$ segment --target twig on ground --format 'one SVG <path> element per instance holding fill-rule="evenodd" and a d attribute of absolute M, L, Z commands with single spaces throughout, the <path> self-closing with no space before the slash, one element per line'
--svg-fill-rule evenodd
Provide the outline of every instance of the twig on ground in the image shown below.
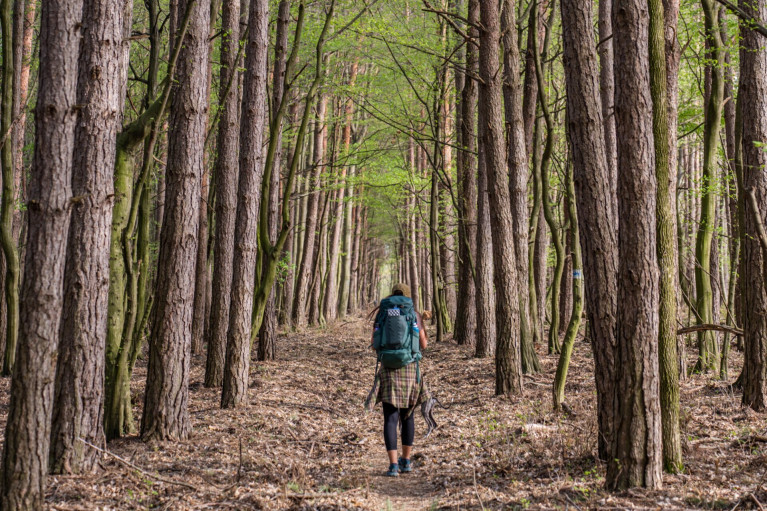
<path fill-rule="evenodd" d="M 138 471 L 146 476 L 165 483 L 185 487 L 194 490 L 199 489 L 196 486 L 186 483 L 165 478 L 152 474 L 114 453 L 99 447 L 81 438 L 77 438 L 83 443 L 88 446 L 112 457 L 119 461 L 125 465 Z"/>
<path fill-rule="evenodd" d="M 762 505 L 753 493 L 750 493 L 749 495 L 750 499 L 754 502 L 761 511 L 764 511 L 764 509 Z"/>
<path fill-rule="evenodd" d="M 472 465 L 473 473 L 473 482 L 475 493 L 479 502 L 480 506 L 483 511 L 485 511 L 485 508 L 481 498 L 479 494 L 476 476 L 476 454 L 474 454 L 474 461 Z"/>

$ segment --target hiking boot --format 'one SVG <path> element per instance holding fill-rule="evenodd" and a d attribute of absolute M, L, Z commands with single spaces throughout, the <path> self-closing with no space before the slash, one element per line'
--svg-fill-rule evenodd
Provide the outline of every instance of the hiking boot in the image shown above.
<path fill-rule="evenodd" d="M 398 461 L 399 471 L 405 473 L 412 472 L 412 467 L 411 460 L 405 458 L 399 457 Z"/>
<path fill-rule="evenodd" d="M 387 472 L 386 471 L 386 476 L 393 477 L 398 477 L 400 469 L 398 464 L 396 463 L 391 463 Z"/>

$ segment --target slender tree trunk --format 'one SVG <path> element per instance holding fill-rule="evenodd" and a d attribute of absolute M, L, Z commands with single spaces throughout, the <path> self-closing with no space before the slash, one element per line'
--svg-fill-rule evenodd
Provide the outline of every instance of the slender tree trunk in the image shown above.
<path fill-rule="evenodd" d="M 676 208 L 678 170 L 677 157 L 678 152 L 677 133 L 678 91 L 679 85 L 678 81 L 680 54 L 680 49 L 677 37 L 677 23 L 679 12 L 679 0 L 663 0 L 665 62 L 668 129 L 668 153 L 669 177 L 673 192 L 670 198 L 675 217 L 674 221 L 678 221 L 678 214 Z M 680 379 L 684 379 L 686 374 L 686 353 L 684 336 L 677 336 L 677 374 Z M 678 275 L 680 257 L 678 252 L 679 246 L 679 239 L 676 239 L 676 270 Z M 677 305 L 681 303 L 679 289 L 677 287 Z M 679 238 L 679 228 L 677 225 L 676 230 L 676 237 Z M 679 314 L 677 310 L 676 314 L 678 319 Z"/>
<path fill-rule="evenodd" d="M 211 321 L 208 331 L 208 343 L 205 378 L 205 387 L 218 387 L 222 385 L 232 288 L 233 255 L 235 244 L 234 236 L 237 204 L 238 159 L 240 120 L 240 94 L 237 88 L 233 88 L 227 95 L 219 98 L 221 111 L 218 132 L 217 158 L 215 176 L 216 197 L 214 259 L 212 293 L 215 298 L 212 302 Z M 224 0 L 222 8 L 222 30 L 220 83 L 225 84 L 238 79 L 237 60 L 239 49 L 240 0 Z"/>
<path fill-rule="evenodd" d="M 763 272 L 767 264 L 767 251 L 760 243 L 759 224 L 764 225 L 767 208 L 767 175 L 764 171 L 767 166 L 767 152 L 756 143 L 767 141 L 767 58 L 765 40 L 745 23 L 741 22 L 741 33 L 739 107 L 748 115 L 743 115 L 743 190 L 750 196 L 745 208 L 745 236 L 743 240 L 743 280 L 749 284 L 744 287 L 744 321 L 745 343 L 743 385 L 743 404 L 760 411 L 767 409 L 767 317 L 763 312 L 767 307 L 767 291 Z M 767 2 L 763 0 L 752 1 L 741 0 L 738 6 L 752 17 L 763 22 L 767 19 Z"/>
<path fill-rule="evenodd" d="M 327 126 L 325 122 L 325 116 L 327 105 L 327 98 L 322 92 L 318 100 L 314 136 L 314 153 L 312 157 L 312 168 L 307 188 L 309 192 L 301 262 L 298 268 L 297 275 L 295 297 L 292 307 L 291 317 L 294 327 L 303 327 L 306 323 L 306 305 L 311 283 L 311 271 L 315 264 L 316 249 L 315 244 L 318 221 L 318 213 L 321 196 L 319 179 L 324 162 L 324 158 L 327 141 Z"/>
<path fill-rule="evenodd" d="M 591 2 L 580 0 L 562 0 L 565 77 L 568 97 L 567 105 L 568 133 L 573 151 L 575 195 L 581 227 L 579 236 L 584 256 L 584 278 L 587 316 L 594 359 L 597 396 L 598 442 L 600 459 L 606 461 L 611 458 L 612 438 L 616 404 L 614 383 L 615 329 L 616 323 L 618 252 L 617 241 L 618 221 L 612 206 L 613 201 L 610 195 L 610 176 L 605 149 L 604 125 L 601 115 L 596 47 L 591 32 L 593 14 Z"/>
<path fill-rule="evenodd" d="M 649 48 L 648 41 L 649 24 L 647 4 L 639 0 L 617 0 L 614 6 L 615 87 L 615 110 L 618 163 L 619 257 L 615 370 L 616 396 L 615 434 L 613 438 L 613 452 L 608 462 L 607 481 L 608 488 L 619 489 L 637 486 L 656 488 L 661 487 L 662 457 L 661 418 L 659 398 L 658 337 L 659 272 L 656 257 L 656 183 L 653 147 L 652 100 L 650 96 Z"/>
<path fill-rule="evenodd" d="M 272 94 L 272 119 L 277 118 L 281 102 L 288 100 L 284 96 L 286 66 L 287 62 L 288 29 L 290 14 L 290 2 L 286 0 L 281 0 L 278 7 Z M 268 226 L 260 226 L 260 228 L 267 228 L 269 232 L 269 239 L 272 244 L 276 243 L 279 234 L 281 217 L 279 213 L 280 197 L 280 169 L 282 157 L 282 122 L 277 127 L 277 134 L 275 154 L 272 163 L 271 185 L 270 189 L 268 219 Z M 257 356 L 258 360 L 273 360 L 275 356 L 277 329 L 277 314 L 275 300 L 275 291 L 274 286 L 269 294 L 266 308 L 266 312 L 260 331 Z M 296 148 L 300 153 L 302 148 Z"/>
<path fill-rule="evenodd" d="M 599 78 L 602 117 L 605 145 L 605 153 L 609 178 L 608 182 L 613 211 L 613 216 L 617 215 L 617 150 L 615 118 L 614 112 L 615 92 L 614 57 L 613 22 L 613 3 L 605 0 L 599 2 L 598 20 L 599 42 L 597 49 L 599 54 L 600 71 Z"/>
<path fill-rule="evenodd" d="M 553 386 L 553 409 L 559 410 L 565 398 L 565 383 L 572 353 L 580 325 L 583 311 L 583 294 L 582 261 L 580 244 L 577 240 L 579 239 L 579 231 L 577 210 L 575 204 L 575 196 L 574 177 L 572 167 L 567 170 L 566 181 L 566 187 L 568 214 L 570 221 L 570 231 L 574 242 L 572 248 L 572 266 L 574 270 L 572 276 L 572 290 L 573 295 L 571 315 L 566 329 Z"/>
<path fill-rule="evenodd" d="M 477 253 L 477 190 L 476 175 L 477 159 L 475 155 L 476 145 L 476 127 L 477 87 L 475 80 L 468 73 L 464 79 L 460 104 L 461 114 L 458 128 L 462 148 L 459 152 L 458 202 L 459 274 L 456 321 L 454 338 L 459 345 L 475 345 L 477 337 L 476 275 Z M 469 32 L 476 40 L 477 32 L 476 28 L 479 12 L 477 0 L 469 0 L 468 7 Z M 477 48 L 469 43 L 466 47 L 466 70 L 470 73 L 477 75 Z"/>
<path fill-rule="evenodd" d="M 63 311 L 57 362 L 51 439 L 50 468 L 53 473 L 77 473 L 94 470 L 99 455 L 96 450 L 86 446 L 80 439 L 96 445 L 104 443 L 104 372 L 109 276 L 109 264 L 115 144 L 123 103 L 123 82 L 127 76 L 123 55 L 124 15 L 129 14 L 133 2 L 122 0 L 86 0 L 83 12 L 83 35 L 78 66 L 77 103 L 82 104 L 75 133 L 75 150 L 72 168 L 72 191 L 75 202 L 71 213 L 64 278 Z"/>
<path fill-rule="evenodd" d="M 2 199 L 0 203 L 0 242 L 2 249 L 3 272 L 2 281 L 4 294 L 0 304 L 4 330 L 0 332 L 4 347 L 3 353 L 2 375 L 11 375 L 16 354 L 19 329 L 19 300 L 20 266 L 18 246 L 18 238 L 14 232 L 18 187 L 23 171 L 23 156 L 25 117 L 24 111 L 29 77 L 32 29 L 36 5 L 32 2 L 3 0 L 0 4 L 0 21 L 2 33 L 2 78 L 0 131 L 11 134 L 11 139 L 2 145 L 0 153 L 0 166 L 2 170 Z M 31 14 L 30 27 L 25 26 Z M 13 3 L 16 12 L 12 13 Z"/>
<path fill-rule="evenodd" d="M 676 193 L 676 175 L 671 173 L 671 160 L 673 154 L 670 149 L 668 94 L 667 88 L 664 23 L 664 8 L 661 0 L 649 0 L 649 21 L 650 81 L 653 106 L 653 132 L 657 189 L 656 223 L 657 229 L 657 255 L 660 274 L 659 289 L 659 347 L 660 395 L 664 470 L 674 473 L 683 470 L 679 418 L 679 382 L 677 352 L 677 294 L 678 256 L 677 252 L 675 199 Z"/>
<path fill-rule="evenodd" d="M 711 262 L 712 258 L 712 246 L 715 227 L 717 190 L 716 189 L 716 177 L 720 128 L 723 104 L 724 86 L 722 71 L 724 60 L 724 53 L 718 21 L 716 0 L 702 0 L 710 59 L 715 62 L 710 69 L 711 77 L 711 87 L 706 104 L 704 135 L 704 154 L 700 221 L 696 241 L 695 257 L 696 305 L 702 323 L 713 323 L 713 310 L 714 306 Z M 719 353 L 718 345 L 713 331 L 706 331 L 698 333 L 698 342 L 699 356 L 695 369 L 702 372 L 715 371 L 718 375 Z"/>
<path fill-rule="evenodd" d="M 48 466 L 54 385 L 54 363 L 60 334 L 59 330 L 63 298 L 63 282 L 71 193 L 72 162 L 76 116 L 77 73 L 71 71 L 77 68 L 83 2 L 79 0 L 50 0 L 43 3 L 41 12 L 39 86 L 37 97 L 35 148 L 32 171 L 29 184 L 29 206 L 28 254 L 21 294 L 19 342 L 13 372 L 3 454 L 2 489 L 0 508 L 11 510 L 35 510 L 44 508 L 45 480 Z M 10 30 L 10 3 L 3 13 L 4 34 Z"/>
<path fill-rule="evenodd" d="M 516 24 L 514 8 L 511 0 L 504 0 L 501 24 L 503 34 L 504 54 L 504 71 L 503 88 L 508 144 L 508 163 L 510 178 L 510 197 L 513 213 L 515 258 L 517 273 L 518 296 L 520 315 L 520 331 L 521 361 L 523 372 L 527 374 L 536 373 L 542 369 L 535 350 L 530 311 L 529 276 L 529 247 L 528 240 L 529 222 L 527 183 L 529 175 L 523 116 L 523 95 L 522 85 L 519 79 L 520 57 L 514 28 Z"/>
<path fill-rule="evenodd" d="M 229 317 L 221 408 L 232 408 L 247 402 L 250 354 L 250 340 L 258 243 L 258 223 L 264 165 L 263 142 L 267 105 L 266 92 L 268 36 L 268 0 L 251 0 L 248 21 L 248 28 L 240 139 L 238 198 L 235 231 L 235 246 L 233 262 L 232 295 Z"/>
<path fill-rule="evenodd" d="M 538 83 L 538 96 L 546 127 L 546 139 L 540 167 L 542 190 L 542 209 L 551 234 L 551 238 L 555 248 L 556 260 L 551 291 L 551 318 L 548 339 L 548 348 L 549 354 L 560 352 L 559 333 L 560 312 L 559 305 L 559 300 L 561 289 L 561 282 L 564 269 L 564 245 L 561 240 L 560 231 L 551 202 L 550 193 L 550 173 L 549 169 L 554 145 L 554 131 L 553 120 L 549 110 L 547 97 L 545 92 L 543 71 L 539 53 L 536 48 L 533 52 L 535 61 L 536 75 Z M 535 20 L 531 24 L 532 30 L 537 32 L 539 24 Z M 537 33 L 533 37 L 534 42 L 538 40 Z M 538 13 L 536 9 L 531 13 Z"/>
<path fill-rule="evenodd" d="M 479 69 L 482 80 L 479 89 L 479 124 L 484 126 L 480 143 L 485 154 L 488 183 L 489 206 L 492 229 L 497 328 L 496 333 L 496 395 L 517 394 L 522 393 L 522 378 L 519 330 L 519 301 L 514 246 L 514 231 L 509 186 L 509 179 L 506 169 L 506 156 L 502 112 L 502 75 L 499 68 L 500 15 L 498 3 L 491 0 L 480 0 L 480 36 Z"/>
<path fill-rule="evenodd" d="M 155 307 L 150 344 L 145 399 L 141 428 L 142 437 L 147 440 L 186 439 L 191 428 L 188 410 L 188 386 L 191 351 L 190 343 L 194 300 L 196 254 L 198 239 L 201 176 L 204 164 L 204 142 L 206 133 L 208 96 L 207 77 L 208 42 L 210 23 L 210 9 L 208 5 L 194 3 L 188 29 L 179 57 L 177 83 L 170 110 L 165 205 L 159 248 Z M 177 14 L 181 14 L 193 0 L 180 0 Z"/>
<path fill-rule="evenodd" d="M 349 170 L 349 178 L 345 183 L 345 202 L 343 206 L 343 217 L 342 250 L 340 266 L 340 289 L 337 313 L 339 317 L 345 317 L 348 308 L 350 284 L 352 249 L 352 227 L 351 223 L 353 208 L 352 198 L 354 191 L 352 182 L 355 174 L 355 168 L 353 164 Z M 349 158 L 351 145 L 351 130 L 353 121 L 354 107 L 353 99 L 349 97 L 346 102 L 344 109 L 345 121 L 344 146 L 344 157 Z M 347 87 L 352 91 L 356 81 L 358 69 L 358 63 L 356 59 L 351 65 L 349 80 Z"/>

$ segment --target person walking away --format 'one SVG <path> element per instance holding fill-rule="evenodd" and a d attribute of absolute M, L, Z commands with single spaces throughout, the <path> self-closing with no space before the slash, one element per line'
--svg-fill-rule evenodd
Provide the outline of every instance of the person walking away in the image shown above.
<path fill-rule="evenodd" d="M 389 461 L 389 468 L 385 475 L 394 477 L 412 471 L 411 457 L 414 441 L 414 408 L 428 399 L 429 393 L 421 377 L 420 368 L 421 351 L 428 346 L 428 338 L 422 316 L 414 310 L 409 286 L 399 282 L 393 288 L 390 296 L 382 300 L 374 322 L 371 347 L 376 350 L 380 367 L 378 374 L 380 385 L 375 404 L 382 402 L 384 417 L 384 440 Z M 397 437 L 397 425 L 401 425 L 402 456 L 398 458 Z"/>

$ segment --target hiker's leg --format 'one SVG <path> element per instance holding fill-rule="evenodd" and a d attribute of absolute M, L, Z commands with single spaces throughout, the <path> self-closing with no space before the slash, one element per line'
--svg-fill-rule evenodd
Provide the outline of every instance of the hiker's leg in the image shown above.
<path fill-rule="evenodd" d="M 399 420 L 399 410 L 394 406 L 386 402 L 383 403 L 384 419 L 384 436 L 385 444 L 390 463 L 397 463 L 397 428 Z"/>
<path fill-rule="evenodd" d="M 402 424 L 401 425 L 401 431 L 403 451 L 402 457 L 409 460 L 414 440 L 414 413 L 410 413 L 407 419 L 404 418 L 409 410 L 407 409 L 402 409 L 400 415 Z"/>

